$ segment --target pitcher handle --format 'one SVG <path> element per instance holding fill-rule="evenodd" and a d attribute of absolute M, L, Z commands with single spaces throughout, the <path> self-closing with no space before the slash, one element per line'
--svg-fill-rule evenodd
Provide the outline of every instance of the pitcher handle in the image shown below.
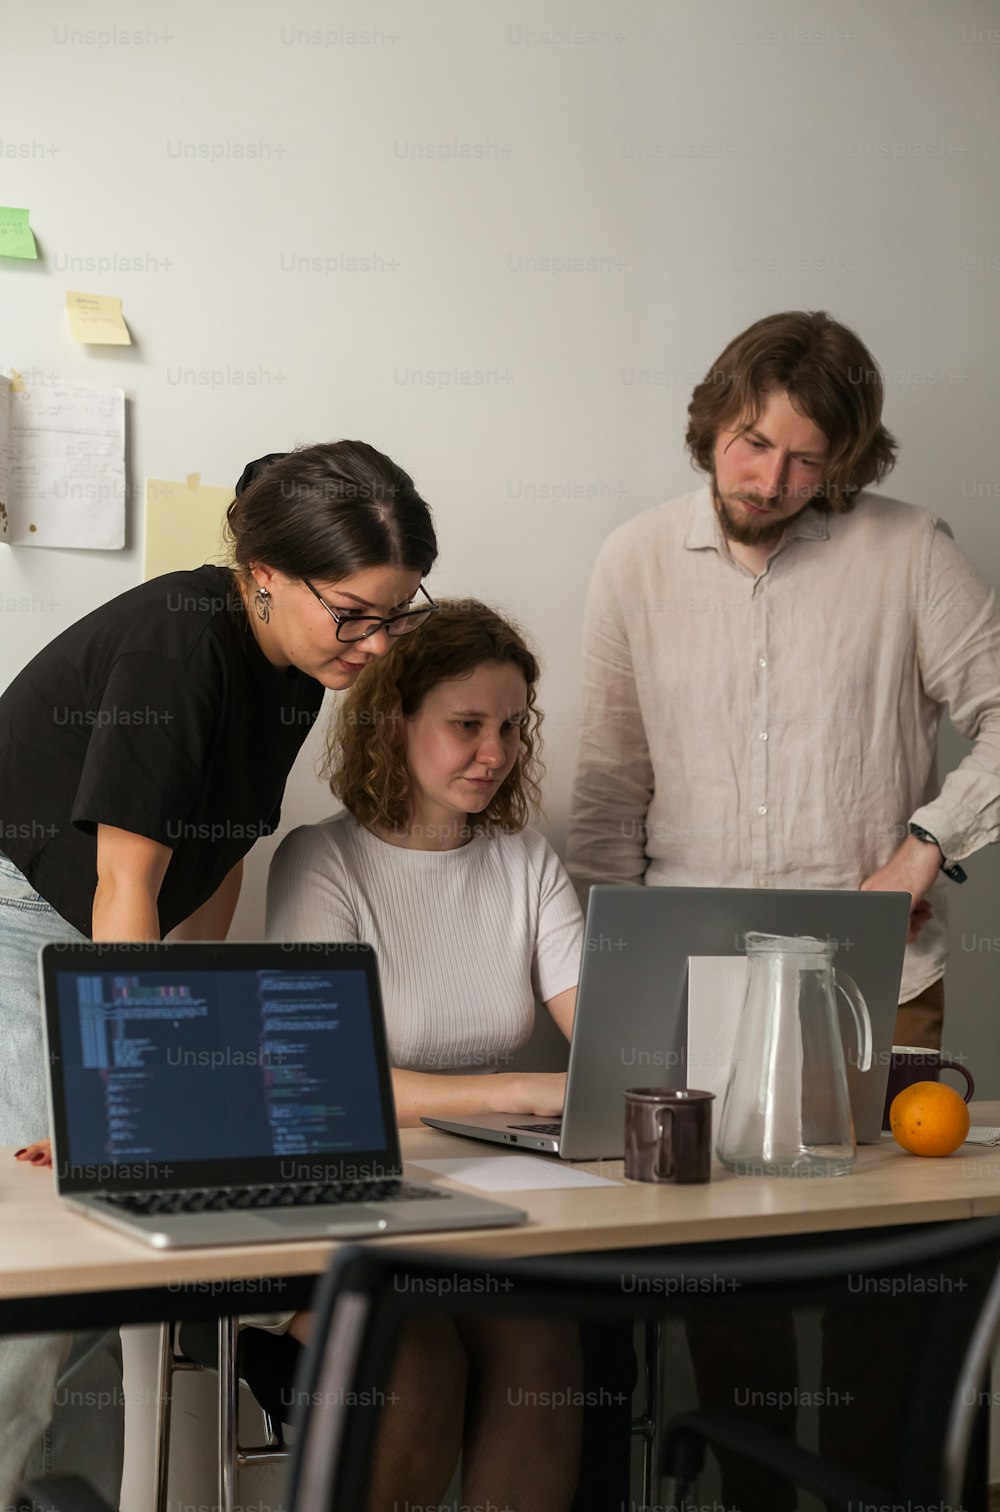
<path fill-rule="evenodd" d="M 865 1000 L 857 985 L 849 974 L 835 967 L 834 972 L 834 984 L 847 1000 L 853 1016 L 858 1038 L 858 1066 L 861 1071 L 869 1071 L 872 1061 L 872 1032 L 870 1019 Z"/>

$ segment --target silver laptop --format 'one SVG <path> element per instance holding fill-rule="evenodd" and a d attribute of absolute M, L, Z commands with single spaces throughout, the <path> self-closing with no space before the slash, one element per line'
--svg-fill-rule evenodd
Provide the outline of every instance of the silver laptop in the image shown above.
<path fill-rule="evenodd" d="M 848 1082 L 857 1140 L 863 1143 L 879 1140 L 910 908 L 910 894 L 881 892 L 594 886 L 589 895 L 585 941 L 562 1119 L 548 1120 L 501 1114 L 450 1119 L 426 1118 L 422 1122 L 445 1131 L 559 1155 L 566 1160 L 622 1158 L 624 1151 L 624 1090 L 638 1085 L 687 1086 L 687 965 L 690 957 L 740 955 L 746 931 L 831 938 L 839 942 L 835 961 L 854 978 L 867 1002 L 872 1026 L 872 1068 L 864 1073 L 847 1057 Z M 847 1018 L 842 1020 L 845 1046 L 852 1044 Z"/>
<path fill-rule="evenodd" d="M 75 1210 L 158 1248 L 313 1239 L 336 1239 L 520 1224 L 527 1215 L 497 1202 L 404 1181 L 374 951 L 362 945 L 177 943 L 46 945 L 39 954 L 47 1040 L 53 1161 L 58 1194 Z"/>

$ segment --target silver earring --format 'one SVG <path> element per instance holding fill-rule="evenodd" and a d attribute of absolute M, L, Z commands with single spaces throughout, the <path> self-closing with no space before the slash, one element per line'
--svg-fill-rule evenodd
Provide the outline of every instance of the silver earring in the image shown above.
<path fill-rule="evenodd" d="M 254 599 L 254 607 L 258 618 L 265 623 L 269 622 L 271 609 L 269 589 L 258 586 Z"/>

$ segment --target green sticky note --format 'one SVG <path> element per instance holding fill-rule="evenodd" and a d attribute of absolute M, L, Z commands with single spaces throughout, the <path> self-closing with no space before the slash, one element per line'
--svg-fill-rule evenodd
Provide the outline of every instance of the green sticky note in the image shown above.
<path fill-rule="evenodd" d="M 37 259 L 37 251 L 33 235 L 29 225 L 29 210 L 0 206 L 0 256 L 5 257 L 28 259 Z"/>

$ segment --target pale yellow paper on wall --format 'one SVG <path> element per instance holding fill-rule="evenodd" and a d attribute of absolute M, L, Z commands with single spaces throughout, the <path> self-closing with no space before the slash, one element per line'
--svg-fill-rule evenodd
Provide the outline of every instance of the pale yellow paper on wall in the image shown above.
<path fill-rule="evenodd" d="M 223 564 L 228 553 L 223 536 L 225 513 L 234 496 L 232 488 L 201 484 L 199 474 L 191 473 L 185 481 L 147 479 L 145 490 L 145 525 L 144 580 L 175 571 L 195 569 L 207 562 Z"/>
<path fill-rule="evenodd" d="M 77 342 L 87 344 L 131 344 L 131 337 L 123 317 L 121 299 L 113 296 L 90 294 L 68 291 L 66 295 L 66 303 L 72 335 Z"/>

